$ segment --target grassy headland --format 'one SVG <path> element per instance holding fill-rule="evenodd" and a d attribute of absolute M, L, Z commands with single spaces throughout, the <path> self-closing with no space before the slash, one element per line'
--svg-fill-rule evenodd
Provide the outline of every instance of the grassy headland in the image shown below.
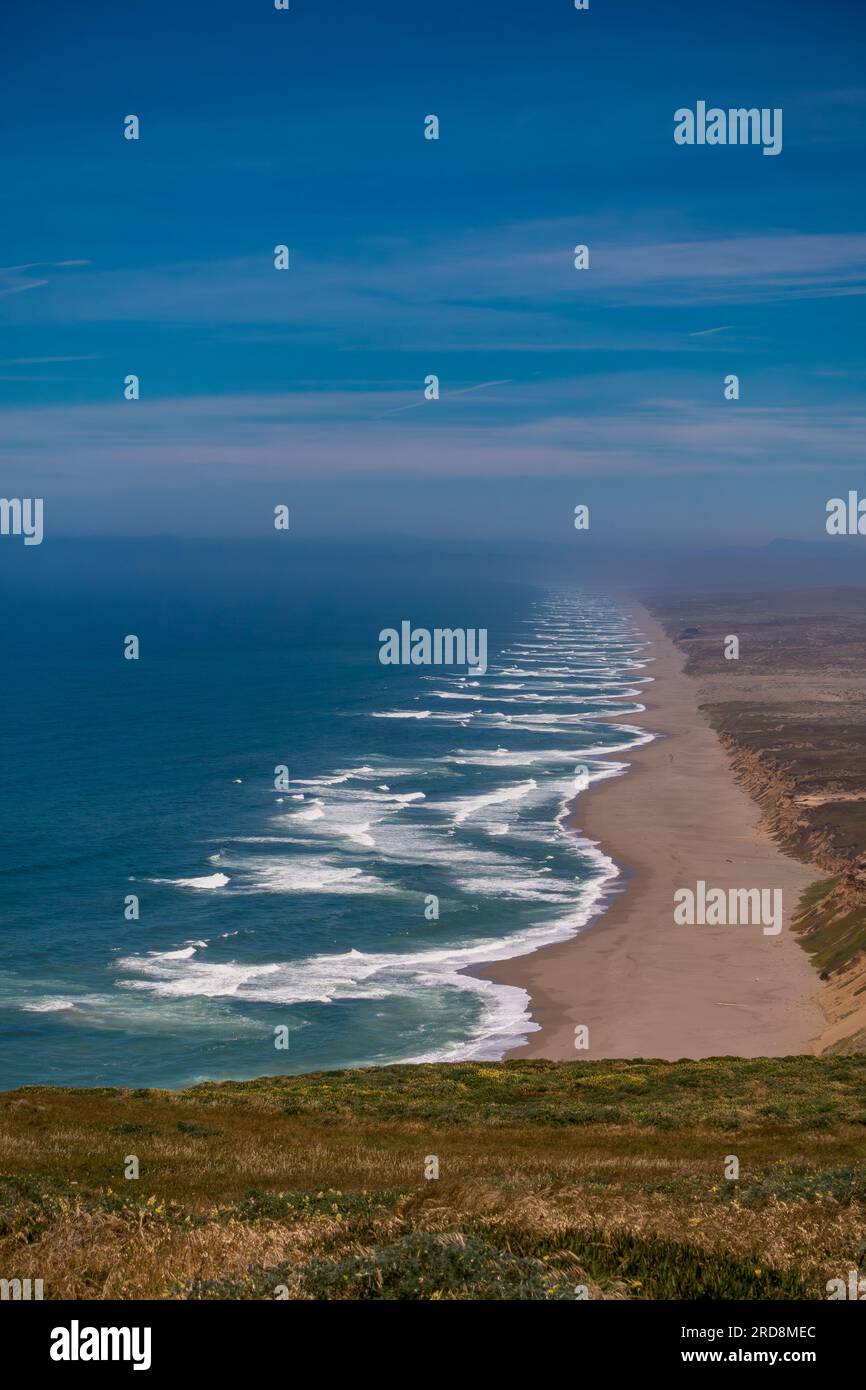
<path fill-rule="evenodd" d="M 43 1279 L 46 1298 L 573 1299 L 582 1285 L 592 1298 L 824 1298 L 826 1282 L 863 1262 L 866 1227 L 866 1057 L 752 1060 L 470 1063 L 395 1067 L 200 1085 L 181 1092 L 29 1088 L 0 1097 L 0 1276 Z M 730 1155 L 739 1159 L 739 1179 L 725 1178 Z M 140 1165 L 137 1180 L 123 1177 L 133 1154 Z M 434 1156 L 440 1177 L 425 1178 Z"/>

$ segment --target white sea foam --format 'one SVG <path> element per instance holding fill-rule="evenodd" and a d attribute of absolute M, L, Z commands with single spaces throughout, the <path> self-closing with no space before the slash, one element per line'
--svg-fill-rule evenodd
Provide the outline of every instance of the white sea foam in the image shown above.
<path fill-rule="evenodd" d="M 456 826 L 462 824 L 468 819 L 486 811 L 489 807 L 525 798 L 539 786 L 534 778 L 527 781 L 492 791 L 479 796 L 462 798 L 450 804 L 453 811 L 452 823 Z"/>
<path fill-rule="evenodd" d="M 413 712 L 405 711 L 374 712 L 372 717 L 386 719 L 413 719 L 417 720 L 426 719 L 431 717 L 432 712 L 427 710 Z"/>
<path fill-rule="evenodd" d="M 595 854 L 600 872 L 594 880 L 584 883 L 567 913 L 541 926 L 531 926 L 508 937 L 398 953 L 357 951 L 312 955 L 297 961 L 255 965 L 238 962 L 219 963 L 179 957 L 178 952 L 126 957 L 118 962 L 119 970 L 132 977 L 120 982 L 126 989 L 149 992 L 164 998 L 226 998 L 274 1004 L 321 1003 L 430 995 L 440 999 L 442 989 L 473 993 L 481 1005 L 473 1037 L 451 1047 L 435 1049 L 407 1060 L 419 1062 L 463 1057 L 495 1059 L 537 1027 L 528 1019 L 528 998 L 525 991 L 463 973 L 474 966 L 529 953 L 553 941 L 566 939 L 587 924 L 608 881 L 618 872 L 612 862 L 586 841 L 587 852 Z"/>
<path fill-rule="evenodd" d="M 444 699 L 457 699 L 465 701 L 480 701 L 485 698 L 479 695 L 469 693 L 465 691 L 434 691 L 429 693 L 435 698 Z"/>
<path fill-rule="evenodd" d="M 353 894 L 385 894 L 397 891 L 392 886 L 357 866 L 341 864 L 328 857 L 298 855 L 274 860 L 252 860 L 247 865 L 247 876 L 235 886 L 242 892 Z"/>
<path fill-rule="evenodd" d="M 539 764 L 553 765 L 557 764 L 574 765 L 586 757 L 585 752 L 576 748 L 524 751 L 499 748 L 493 750 L 480 750 L 473 752 L 466 750 L 458 750 L 446 760 L 460 766 L 473 766 L 497 768 L 518 767 L 530 767 Z"/>
<path fill-rule="evenodd" d="M 209 959 L 203 942 L 187 942 L 176 950 L 129 955 L 120 962 L 126 989 L 179 1000 L 224 998 L 282 1004 L 397 998 L 441 1000 L 450 991 L 473 995 L 477 1005 L 472 1037 L 411 1060 L 498 1056 L 532 1032 L 526 992 L 464 973 L 475 965 L 527 953 L 584 929 L 618 870 L 595 844 L 578 836 L 571 823 L 577 765 L 587 765 L 590 783 L 624 774 L 629 763 L 614 756 L 649 741 L 652 736 L 622 720 L 645 709 L 639 701 L 649 658 L 645 646 L 605 609 L 556 598 L 530 620 L 531 640 L 513 642 L 481 681 L 455 675 L 420 675 L 432 683 L 416 701 L 441 707 L 378 709 L 373 719 L 429 721 L 433 755 L 400 763 L 376 753 L 363 764 L 292 781 L 308 793 L 322 793 L 292 814 L 271 815 L 282 835 L 232 837 L 237 853 L 231 864 L 233 893 L 405 896 L 418 918 L 409 950 L 318 951 L 300 959 L 255 963 Z M 466 924 L 465 906 L 502 903 L 502 923 L 524 922 L 521 928 L 479 940 L 466 927 L 466 938 L 447 943 L 421 921 L 419 904 L 427 868 L 435 870 L 434 884 L 464 910 L 451 919 Z M 453 741 L 470 744 L 497 729 L 504 746 L 441 751 L 451 729 L 466 730 Z M 216 887 L 225 874 L 208 879 L 168 880 L 179 887 Z M 272 844 L 286 852 L 250 854 L 243 846 Z M 343 914 L 340 928 L 365 919 Z"/>
<path fill-rule="evenodd" d="M 159 878 L 151 878 L 146 881 L 156 884 L 163 884 L 181 888 L 201 890 L 213 890 L 226 886 L 230 881 L 230 877 L 223 873 L 216 873 L 211 875 L 194 878 L 179 878 L 175 879 Z"/>
<path fill-rule="evenodd" d="M 365 847 L 374 847 L 375 841 L 373 837 L 369 832 L 371 823 L 368 821 L 344 825 L 336 824 L 335 830 L 350 840 Z"/>
<path fill-rule="evenodd" d="M 39 1000 L 31 1000 L 20 1005 L 21 1010 L 25 1012 L 46 1013 L 72 1011 L 76 1006 L 76 1001 L 72 999 L 59 997 L 46 997 Z"/>
<path fill-rule="evenodd" d="M 325 787 L 339 785 L 349 781 L 352 775 L 349 771 L 337 773 L 332 775 L 325 775 L 315 779 L 297 778 L 292 779 L 294 785 L 304 785 L 314 787 Z"/>

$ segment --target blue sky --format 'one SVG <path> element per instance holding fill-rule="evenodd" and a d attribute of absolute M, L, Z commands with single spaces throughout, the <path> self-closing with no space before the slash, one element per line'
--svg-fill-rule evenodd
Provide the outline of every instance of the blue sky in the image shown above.
<path fill-rule="evenodd" d="M 47 534 L 256 535 L 283 501 L 300 535 L 392 534 L 568 540 L 574 503 L 590 503 L 594 540 L 711 543 L 822 537 L 825 499 L 863 483 L 864 425 L 866 18 L 854 2 L 703 5 L 597 0 L 578 13 L 570 0 L 440 0 L 435 4 L 293 0 L 287 14 L 260 0 L 178 6 L 158 0 L 111 3 L 22 7 L 3 18 L 2 175 L 6 197 L 0 289 L 1 493 L 45 497 Z M 783 153 L 770 159 L 755 147 L 677 147 L 673 111 L 703 99 L 711 105 L 783 108 Z M 275 244 L 290 245 L 292 270 L 273 271 Z M 126 374 L 141 376 L 141 401 L 122 400 Z M 141 140 L 123 140 L 123 116 L 140 116 Z M 590 245 L 590 270 L 574 271 L 574 244 Z M 723 401 L 723 378 L 740 376 L 741 400 Z M 427 374 L 441 377 L 441 400 L 423 401 Z M 423 140 L 424 116 L 440 118 L 440 141 Z"/>

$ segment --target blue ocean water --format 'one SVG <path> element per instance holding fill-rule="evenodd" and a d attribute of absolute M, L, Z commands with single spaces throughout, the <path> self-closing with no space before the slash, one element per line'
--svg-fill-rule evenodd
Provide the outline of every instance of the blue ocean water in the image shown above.
<path fill-rule="evenodd" d="M 317 563 L 297 549 L 290 561 L 215 545 L 156 553 L 100 546 L 4 556 L 5 640 L 2 724 L 4 831 L 0 853 L 0 1088 L 32 1083 L 162 1085 L 398 1061 L 497 1057 L 528 1034 L 527 995 L 464 973 L 466 967 L 525 952 L 581 929 L 617 869 L 566 822 L 582 765 L 594 780 L 622 773 L 624 751 L 647 737 L 631 724 L 647 674 L 645 645 L 619 600 L 560 582 L 540 586 L 457 567 L 405 563 L 394 573 L 336 547 Z M 406 619 L 418 627 L 487 627 L 489 669 L 382 666 L 377 634 Z M 124 637 L 140 637 L 140 661 L 123 660 Z M 133 893 L 140 901 L 139 920 L 126 920 L 123 903 Z M 273 785 L 277 766 L 289 767 L 289 788 Z M 275 1048 L 275 1029 L 285 1026 L 289 1048 Z"/>

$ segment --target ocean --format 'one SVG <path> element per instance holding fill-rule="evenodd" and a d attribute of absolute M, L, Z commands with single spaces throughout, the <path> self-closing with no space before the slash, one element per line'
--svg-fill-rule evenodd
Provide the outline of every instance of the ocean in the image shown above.
<path fill-rule="evenodd" d="M 631 723 L 648 676 L 646 645 L 618 598 L 559 580 L 538 584 L 462 564 L 405 563 L 390 569 L 341 546 L 286 549 L 174 544 L 166 547 L 47 542 L 42 548 L 3 554 L 5 628 L 1 734 L 5 828 L 0 853 L 0 1084 L 183 1086 L 199 1081 L 411 1061 L 498 1058 L 531 1031 L 525 992 L 473 977 L 465 968 L 530 951 L 583 929 L 618 871 L 607 855 L 568 824 L 568 808 L 584 782 L 623 774 L 628 750 L 648 737 Z M 489 669 L 381 665 L 378 633 L 405 620 L 423 626 L 486 628 Z M 141 642 L 137 662 L 122 656 L 130 634 Z M 274 784 L 281 766 L 288 768 L 288 786 Z"/>

